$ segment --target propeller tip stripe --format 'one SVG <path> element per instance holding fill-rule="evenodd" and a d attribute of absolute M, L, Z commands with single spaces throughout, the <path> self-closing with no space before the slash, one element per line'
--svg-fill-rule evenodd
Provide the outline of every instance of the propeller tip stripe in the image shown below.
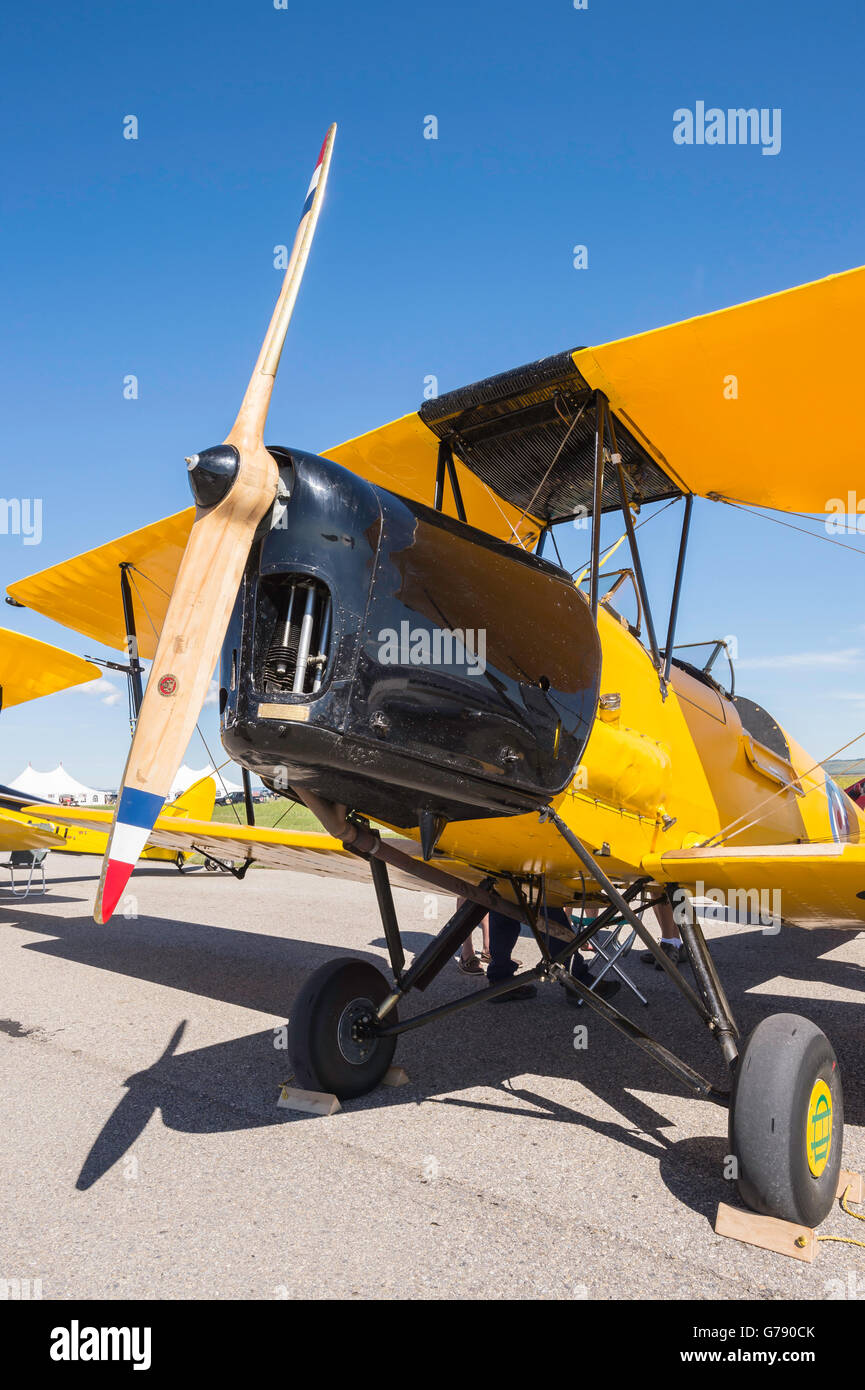
<path fill-rule="evenodd" d="M 163 805 L 163 800 L 161 796 L 131 787 L 125 787 L 122 791 L 118 802 L 115 819 L 116 823 L 140 828 L 151 829 Z"/>
<path fill-rule="evenodd" d="M 107 865 L 96 907 L 96 918 L 102 924 L 106 924 L 110 919 L 125 889 L 135 865 L 118 860 L 110 860 Z"/>
<path fill-rule="evenodd" d="M 94 915 L 98 923 L 105 924 L 111 918 L 163 805 L 163 798 L 155 794 L 144 792 L 135 788 L 127 787 L 121 792 L 111 833 L 103 877 L 97 896 Z"/>

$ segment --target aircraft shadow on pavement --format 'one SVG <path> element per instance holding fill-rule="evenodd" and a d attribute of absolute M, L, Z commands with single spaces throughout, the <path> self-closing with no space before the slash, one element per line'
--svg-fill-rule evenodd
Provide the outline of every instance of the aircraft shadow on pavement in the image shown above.
<path fill-rule="evenodd" d="M 382 1088 L 343 1107 L 350 1112 L 424 1102 L 463 1106 L 474 1111 L 494 1112 L 574 1125 L 574 1144 L 586 1130 L 620 1141 L 660 1160 L 671 1144 L 664 1132 L 673 1124 L 660 1107 L 630 1092 L 630 1087 L 649 1095 L 658 1090 L 658 1073 L 648 1059 L 605 1038 L 595 1061 L 589 1049 L 573 1064 L 572 1030 L 575 1013 L 553 985 L 535 1002 L 487 1010 L 485 1006 L 456 1016 L 451 1034 L 439 1029 L 438 1038 L 411 1033 L 401 1040 L 397 1058 L 410 1074 L 410 1084 L 397 1089 Z M 126 1078 L 127 1093 L 106 1120 L 83 1163 L 75 1186 L 87 1191 L 131 1149 L 150 1120 L 158 1113 L 165 1125 L 184 1133 L 212 1133 L 316 1121 L 317 1117 L 276 1108 L 280 1084 L 290 1079 L 291 1066 L 285 1049 L 275 1047 L 276 1031 L 268 1030 L 202 1048 L 178 1051 L 188 1024 L 182 1020 L 154 1065 Z M 597 1119 L 574 1104 L 555 1101 L 543 1094 L 544 1077 L 573 1078 L 605 1100 L 622 1119 Z M 494 1093 L 491 1100 L 455 1097 L 452 1092 L 476 1088 Z"/>
<path fill-rule="evenodd" d="M 412 1084 L 398 1089 L 383 1088 L 345 1107 L 353 1110 L 426 1102 L 521 1114 L 548 1122 L 572 1124 L 658 1156 L 665 1182 L 678 1196 L 706 1214 L 730 1189 L 721 1176 L 726 1140 L 709 1137 L 678 1140 L 663 1098 L 682 1094 L 677 1080 L 588 1010 L 569 1007 L 559 986 L 542 986 L 536 1000 L 467 1010 L 400 1038 L 395 1060 L 408 1070 Z M 87 919 L 62 919 L 16 903 L 14 926 L 52 939 L 29 943 L 28 949 L 285 1018 L 296 993 L 312 969 L 337 956 L 363 956 L 383 963 L 367 950 L 147 916 L 98 929 Z M 153 1066 L 128 1079 L 129 1092 L 106 1122 L 84 1163 L 77 1186 L 88 1188 L 122 1156 L 157 1110 L 170 1127 L 189 1132 L 213 1132 L 299 1122 L 309 1117 L 275 1108 L 278 1088 L 291 1072 L 286 1052 L 277 1049 L 273 1029 L 213 1046 L 181 1052 L 182 1024 Z M 865 1092 L 859 1066 L 865 967 L 825 956 L 846 939 L 840 933 L 785 930 L 775 936 L 744 926 L 739 932 L 709 941 L 743 1035 L 772 1012 L 800 1012 L 813 1019 L 833 1040 L 845 1080 L 845 1109 L 849 1123 L 865 1124 Z M 624 986 L 615 999 L 616 1006 L 718 1084 L 726 1084 L 725 1072 L 711 1038 L 664 975 L 642 964 L 632 952 L 626 966 L 651 1002 L 646 1009 Z M 406 1017 L 479 987 L 449 965 L 423 995 L 415 994 L 402 1009 Z M 576 1080 L 619 1117 L 604 1120 L 580 1110 L 578 1091 L 572 1105 L 544 1096 L 545 1077 Z M 863 994 L 862 1002 L 785 993 L 784 980 L 810 982 Z M 421 949 L 431 933 L 405 932 L 407 948 Z M 574 1027 L 588 1028 L 587 1049 L 574 1049 Z M 718 1176 L 717 1191 L 707 1189 L 707 1153 Z M 458 1095 L 475 1087 L 494 1092 L 489 1100 Z M 746 993 L 776 980 L 779 993 Z M 516 952 L 528 961 L 529 943 L 521 939 Z"/>

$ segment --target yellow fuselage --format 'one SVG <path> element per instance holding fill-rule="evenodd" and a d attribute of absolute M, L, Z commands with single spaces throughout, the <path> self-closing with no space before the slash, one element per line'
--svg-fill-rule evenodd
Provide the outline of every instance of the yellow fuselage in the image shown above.
<path fill-rule="evenodd" d="M 592 853 L 601 852 L 604 872 L 621 882 L 641 877 L 646 856 L 694 847 L 726 828 L 725 842 L 734 845 L 833 841 L 825 771 L 787 735 L 791 759 L 781 758 L 746 731 L 735 704 L 710 685 L 675 666 L 664 698 L 658 673 L 647 651 L 615 615 L 600 606 L 598 621 L 602 650 L 601 695 L 619 695 L 619 710 L 599 709 L 581 764 L 570 786 L 553 802 L 557 812 Z M 581 886 L 575 857 L 555 828 L 530 814 L 516 817 L 451 823 L 438 844 L 447 855 L 517 874 L 547 874 L 548 889 L 560 900 L 572 899 Z M 865 816 L 849 801 L 850 820 L 865 840 Z"/>

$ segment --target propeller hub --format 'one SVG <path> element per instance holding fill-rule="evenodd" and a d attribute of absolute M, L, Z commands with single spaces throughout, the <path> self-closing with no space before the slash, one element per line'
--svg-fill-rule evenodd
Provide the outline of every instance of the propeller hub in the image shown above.
<path fill-rule="evenodd" d="M 240 454 L 234 446 L 223 443 L 186 458 L 191 490 L 198 506 L 205 509 L 213 507 L 227 496 L 237 476 L 240 465 Z"/>

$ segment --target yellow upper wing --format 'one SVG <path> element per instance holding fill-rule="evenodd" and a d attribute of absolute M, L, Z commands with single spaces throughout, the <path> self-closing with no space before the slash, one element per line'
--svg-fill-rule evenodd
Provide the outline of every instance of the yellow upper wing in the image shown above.
<path fill-rule="evenodd" d="M 28 636 L 0 627 L 0 708 L 6 708 L 45 696 L 98 677 L 101 673 L 96 666 L 66 651 Z"/>
<path fill-rule="evenodd" d="M 803 427 L 803 398 L 822 388 L 841 411 L 861 401 L 861 327 L 865 317 L 865 266 L 759 299 L 570 354 L 579 375 L 571 385 L 603 390 L 621 419 L 680 490 L 791 511 L 828 511 L 834 498 L 845 503 L 851 478 L 861 471 L 865 449 L 855 442 L 819 451 L 820 467 L 815 467 L 814 431 Z M 397 492 L 430 503 L 439 439 L 415 412 L 326 452 L 339 463 Z M 519 513 L 484 486 L 463 463 L 457 464 L 469 520 L 484 529 L 504 536 Z M 530 545 L 537 536 L 537 521 L 527 516 L 520 533 Z M 472 388 L 454 394 L 465 403 L 472 397 Z M 483 400 L 488 383 L 478 383 L 475 396 Z M 451 423 L 460 430 L 459 410 Z"/>
<path fill-rule="evenodd" d="M 818 410 L 817 399 L 830 400 L 832 412 L 856 411 L 862 399 L 862 325 L 865 320 L 865 266 L 746 303 L 572 354 L 576 365 L 588 384 L 605 392 L 617 414 L 635 431 L 668 474 L 686 490 L 705 496 L 713 493 L 753 505 L 792 510 L 827 512 L 832 498 L 846 500 L 851 481 L 861 477 L 864 452 L 856 431 L 848 432 L 844 444 L 822 443 L 823 433 L 805 412 Z"/>
<path fill-rule="evenodd" d="M 865 266 L 770 296 L 571 354 L 576 371 L 571 386 L 604 390 L 617 414 L 679 490 L 785 510 L 838 511 L 864 457 L 854 429 L 840 446 L 819 447 L 821 435 L 803 421 L 804 400 L 820 390 L 839 412 L 861 400 L 861 326 L 865 318 Z M 152 657 L 194 514 L 190 508 L 9 586 L 12 598 L 108 646 L 124 650 L 126 639 L 119 588 L 119 563 L 131 562 L 140 655 Z M 432 504 L 440 437 L 414 412 L 327 450 L 326 456 L 373 482 L 412 499 Z M 538 522 L 486 485 L 456 456 L 456 465 L 469 519 L 477 527 L 509 540 L 516 530 L 530 548 L 538 538 Z M 444 508 L 453 515 L 453 499 L 445 487 Z"/>
<path fill-rule="evenodd" d="M 701 896 L 709 890 L 736 895 L 728 900 L 754 911 L 755 895 L 765 894 L 762 901 L 772 914 L 801 927 L 865 928 L 865 843 L 827 843 L 694 849 L 647 856 L 642 867 L 660 883 L 678 883 Z"/>
<path fill-rule="evenodd" d="M 126 634 L 121 597 L 119 564 L 127 561 L 136 567 L 130 576 L 140 657 L 153 658 L 167 605 L 194 517 L 194 508 L 189 508 L 8 586 L 8 593 L 18 602 L 109 647 L 126 651 Z"/>

